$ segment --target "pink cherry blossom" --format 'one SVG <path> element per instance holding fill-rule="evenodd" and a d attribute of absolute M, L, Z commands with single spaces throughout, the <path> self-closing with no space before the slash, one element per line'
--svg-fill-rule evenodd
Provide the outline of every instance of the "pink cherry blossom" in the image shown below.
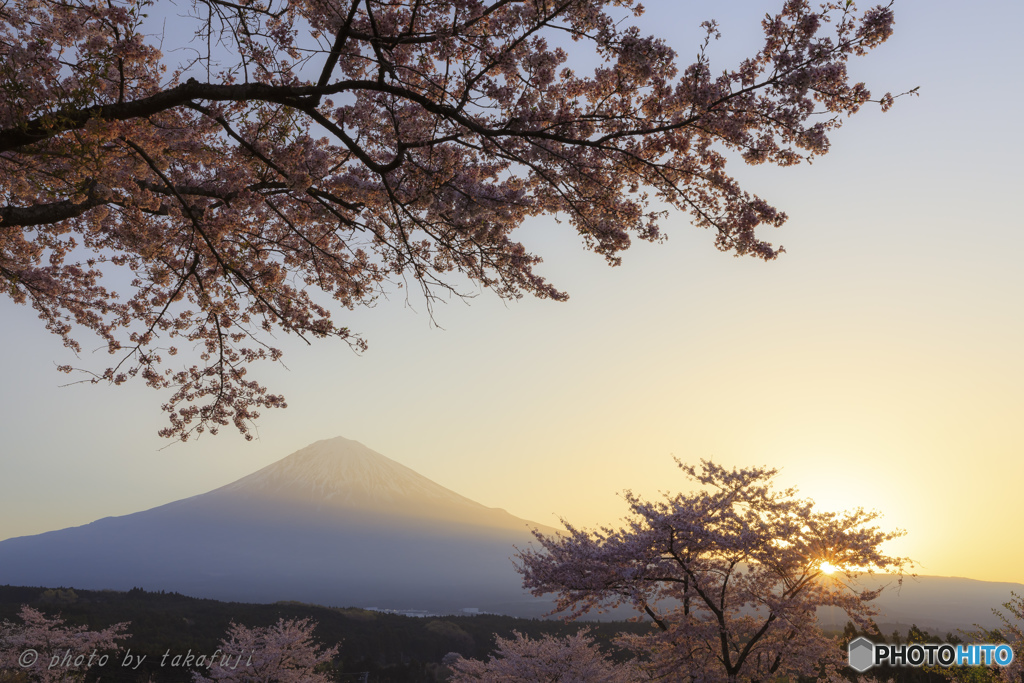
<path fill-rule="evenodd" d="M 204 675 L 198 671 L 193 674 L 193 683 L 212 683 L 216 681 L 227 681 L 235 683 L 328 683 L 333 678 L 317 669 L 331 662 L 338 651 L 338 646 L 323 649 L 313 641 L 313 632 L 316 624 L 308 619 L 286 620 L 282 618 L 274 626 L 251 628 L 234 623 L 219 648 L 210 659 Z"/>
<path fill-rule="evenodd" d="M 777 491 L 771 485 L 777 470 L 761 468 L 728 470 L 705 460 L 700 469 L 679 463 L 697 490 L 665 497 L 664 501 L 648 502 L 627 491 L 624 497 L 632 510 L 623 527 L 586 531 L 566 523 L 567 535 L 550 537 L 534 532 L 542 547 L 519 552 L 524 585 L 536 595 L 556 594 L 557 610 L 572 618 L 605 606 L 630 605 L 654 626 L 649 636 L 624 635 L 619 642 L 644 655 L 648 672 L 662 680 L 702 681 L 708 683 L 775 680 L 784 677 L 832 675 L 844 665 L 837 640 L 825 637 L 816 624 L 816 609 L 827 606 L 838 607 L 864 629 L 874 612 L 871 602 L 880 592 L 859 588 L 854 581 L 861 572 L 893 572 L 897 582 L 908 560 L 884 554 L 880 546 L 903 533 L 883 531 L 873 524 L 879 515 L 859 509 L 842 513 L 821 512 L 791 489 Z M 842 569 L 836 577 L 822 573 L 824 562 Z"/>
<path fill-rule="evenodd" d="M 784 224 L 786 214 L 743 189 L 726 169 L 730 158 L 789 166 L 828 152 L 830 135 L 872 97 L 864 84 L 850 80 L 846 62 L 882 43 L 893 31 L 891 5 L 857 12 L 853 3 L 791 0 L 763 20 L 764 43 L 732 70 L 712 65 L 704 48 L 719 34 L 713 21 L 695 61 L 685 65 L 668 43 L 615 18 L 620 11 L 643 12 L 636 0 L 492 0 L 343 0 L 195 0 L 192 21 L 197 40 L 189 50 L 162 53 L 160 36 L 147 25 L 145 0 L 11 0 L 0 6 L 0 277 L 5 295 L 34 307 L 47 328 L 78 352 L 83 330 L 98 335 L 112 358 L 106 368 L 89 370 L 88 381 L 121 384 L 135 377 L 167 393 L 165 436 L 183 439 L 231 424 L 247 437 L 260 411 L 286 404 L 248 373 L 255 362 L 281 360 L 272 333 L 341 340 L 358 350 L 366 343 L 337 318 L 338 311 L 373 304 L 394 286 L 418 287 L 429 306 L 438 296 L 463 294 L 466 281 L 510 299 L 528 295 L 564 301 L 568 295 L 534 271 L 542 259 L 520 243 L 516 230 L 536 215 L 557 215 L 581 236 L 584 245 L 615 265 L 634 239 L 659 241 L 668 210 L 684 211 L 723 250 L 771 261 L 782 251 L 763 232 Z M 577 73 L 555 39 L 572 37 L 574 52 L 590 50 L 598 65 L 589 73 Z M 105 283 L 122 278 L 122 292 Z"/>
<path fill-rule="evenodd" d="M 51 618 L 25 604 L 19 613 L 22 623 L 0 622 L 0 680 L 6 680 L 5 673 L 15 675 L 14 680 L 22 680 L 18 675 L 26 675 L 28 680 L 43 683 L 61 683 L 84 680 L 87 672 L 94 667 L 99 668 L 117 657 L 118 641 L 130 637 L 126 632 L 127 624 L 117 624 L 98 631 L 92 631 L 83 626 L 65 626 L 63 620 L 58 617 Z"/>
<path fill-rule="evenodd" d="M 635 663 L 616 664 L 597 647 L 584 628 L 575 634 L 562 638 L 546 635 L 539 639 L 531 639 L 515 631 L 513 640 L 496 637 L 496 653 L 486 662 L 459 658 L 452 665 L 454 672 L 451 683 L 493 682 L 516 683 L 633 683 L 643 679 Z"/>

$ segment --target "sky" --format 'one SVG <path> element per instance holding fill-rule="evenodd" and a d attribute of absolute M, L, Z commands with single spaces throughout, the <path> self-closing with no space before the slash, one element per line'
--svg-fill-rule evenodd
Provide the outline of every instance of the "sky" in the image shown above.
<path fill-rule="evenodd" d="M 882 526 L 908 532 L 885 549 L 915 559 L 919 573 L 1024 583 L 1024 544 L 1019 542 L 1024 456 L 1024 271 L 1019 262 L 1024 243 L 1019 200 L 1024 143 L 1014 125 L 1024 104 L 1020 73 L 1024 3 L 985 1 L 972 4 L 897 0 L 895 36 L 850 68 L 877 95 L 920 87 L 920 98 L 902 98 L 887 114 L 870 105 L 832 136 L 832 151 L 808 167 L 732 167 L 745 187 L 790 214 L 789 222 L 769 236 L 787 252 L 772 264 L 716 252 L 712 237 L 679 214 L 667 221 L 664 244 L 635 243 L 617 269 L 585 250 L 569 226 L 544 217 L 524 226 L 522 240 L 546 259 L 539 271 L 571 296 L 569 302 L 502 301 L 489 292 L 436 307 L 433 322 L 418 298 L 399 291 L 373 308 L 337 314 L 370 343 L 362 356 L 342 344 L 281 341 L 286 366 L 254 369 L 290 406 L 262 416 L 253 443 L 228 432 L 178 444 L 159 438 L 164 396 L 143 386 L 69 386 L 55 366 L 67 363 L 107 367 L 98 340 L 76 360 L 27 308 L 0 297 L 0 436 L 0 540 L 135 512 L 225 485 L 320 439 L 345 435 L 476 501 L 546 525 L 563 519 L 582 527 L 614 524 L 626 514 L 623 489 L 653 498 L 688 486 L 673 459 L 777 467 L 779 486 L 794 486 L 826 511 L 866 507 L 883 513 Z M 688 64 L 696 53 L 700 21 L 716 18 L 723 34 L 711 50 L 712 68 L 727 69 L 756 48 L 760 18 L 782 0 L 678 3 L 652 0 L 640 26 L 665 38 Z"/>

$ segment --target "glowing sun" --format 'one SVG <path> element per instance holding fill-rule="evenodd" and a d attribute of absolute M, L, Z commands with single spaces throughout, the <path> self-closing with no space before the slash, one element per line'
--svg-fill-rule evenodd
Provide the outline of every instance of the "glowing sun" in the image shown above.
<path fill-rule="evenodd" d="M 828 562 L 822 562 L 819 567 L 822 572 L 829 575 L 835 572 L 840 570 L 841 568 Z"/>

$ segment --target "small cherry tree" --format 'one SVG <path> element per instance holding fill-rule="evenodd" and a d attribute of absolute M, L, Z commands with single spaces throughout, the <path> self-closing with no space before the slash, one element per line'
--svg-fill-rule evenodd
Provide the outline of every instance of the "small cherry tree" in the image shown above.
<path fill-rule="evenodd" d="M 611 661 L 594 643 L 583 628 L 578 633 L 562 638 L 545 635 L 539 639 L 531 639 L 517 632 L 512 639 L 496 638 L 496 652 L 487 662 L 460 658 L 451 664 L 454 671 L 450 683 L 494 682 L 511 683 L 632 683 L 639 680 L 639 670 L 634 663 L 619 664 Z"/>
<path fill-rule="evenodd" d="M 316 669 L 331 662 L 338 651 L 338 646 L 323 649 L 314 642 L 312 635 L 316 624 L 309 619 L 287 620 L 281 618 L 274 626 L 250 628 L 239 624 L 232 624 L 225 639 L 220 642 L 220 651 L 210 658 L 205 676 L 199 672 L 193 672 L 193 683 L 212 683 L 217 680 L 234 683 L 330 683 L 331 677 Z"/>
<path fill-rule="evenodd" d="M 1002 605 L 1006 611 L 994 610 L 995 614 L 1001 619 L 1003 625 L 999 630 L 1001 635 L 1011 647 L 1015 655 L 1013 662 L 1008 666 L 1001 669 L 1001 674 L 1006 683 L 1024 683 L 1024 595 L 1011 592 L 1011 599 Z"/>
<path fill-rule="evenodd" d="M 966 635 L 975 642 L 1004 642 L 1009 644 L 1014 654 L 1012 662 L 1007 666 L 992 666 L 986 670 L 975 667 L 952 667 L 945 671 L 951 679 L 960 683 L 973 683 L 979 680 L 1007 683 L 1024 683 L 1024 596 L 1011 591 L 1011 599 L 991 611 L 1001 620 L 1001 625 L 993 630 L 981 628 Z"/>
<path fill-rule="evenodd" d="M 18 612 L 23 624 L 4 621 L 0 626 L 0 680 L 6 680 L 4 676 L 12 676 L 14 680 L 24 680 L 42 683 L 54 683 L 84 680 L 89 668 L 104 666 L 119 648 L 118 641 L 129 637 L 126 623 L 117 624 L 98 631 L 92 631 L 84 626 L 66 626 L 61 618 L 49 618 L 39 611 L 26 605 Z M 19 671 L 26 678 L 17 678 Z"/>
<path fill-rule="evenodd" d="M 575 618 L 592 609 L 629 604 L 651 619 L 656 629 L 649 636 L 623 636 L 620 641 L 643 655 L 652 676 L 708 683 L 773 680 L 782 677 L 831 675 L 844 664 L 836 641 L 825 637 L 816 625 L 816 608 L 838 606 L 864 629 L 874 612 L 870 604 L 880 591 L 857 590 L 824 573 L 823 567 L 839 567 L 838 575 L 850 580 L 863 571 L 892 571 L 901 575 L 907 560 L 883 554 L 879 546 L 904 532 L 885 532 L 871 524 L 879 515 L 859 509 L 840 514 L 815 511 L 812 501 L 798 499 L 794 489 L 775 491 L 771 483 L 778 470 L 761 468 L 728 470 L 705 460 L 700 469 L 680 463 L 681 470 L 701 488 L 694 492 L 668 496 L 661 502 L 648 502 L 627 491 L 625 496 L 632 513 L 623 528 L 585 531 L 566 524 L 568 535 L 551 537 L 534 532 L 542 547 L 519 552 L 524 585 L 536 595 L 557 593 L 557 609 Z"/>

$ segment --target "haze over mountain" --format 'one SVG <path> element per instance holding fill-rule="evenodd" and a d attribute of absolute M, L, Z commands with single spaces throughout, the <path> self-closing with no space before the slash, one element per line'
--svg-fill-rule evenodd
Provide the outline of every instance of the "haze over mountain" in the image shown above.
<path fill-rule="evenodd" d="M 525 594 L 511 559 L 517 549 L 533 541 L 529 528 L 555 534 L 555 529 L 524 521 L 500 509 L 490 508 L 455 493 L 355 441 L 337 438 L 315 443 L 244 478 L 213 491 L 134 514 L 105 518 L 86 525 L 0 542 L 0 583 L 125 590 L 136 586 L 218 599 L 257 602 L 293 600 L 331 605 L 450 611 L 468 607 L 514 614 L 539 615 L 551 604 Z"/>

